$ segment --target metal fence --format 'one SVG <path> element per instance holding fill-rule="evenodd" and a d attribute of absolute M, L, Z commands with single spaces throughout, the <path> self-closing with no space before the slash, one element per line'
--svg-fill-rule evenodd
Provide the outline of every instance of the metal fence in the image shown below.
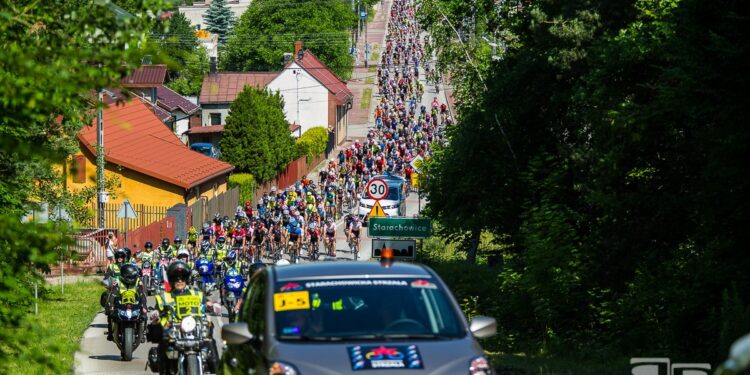
<path fill-rule="evenodd" d="M 203 197 L 189 207 L 189 211 L 190 225 L 194 226 L 198 229 L 204 223 L 213 219 L 214 215 L 218 213 L 221 217 L 226 216 L 233 218 L 237 207 L 240 203 L 240 192 L 238 187 L 228 189 L 226 192 L 220 194 L 215 197 L 210 199 Z"/>

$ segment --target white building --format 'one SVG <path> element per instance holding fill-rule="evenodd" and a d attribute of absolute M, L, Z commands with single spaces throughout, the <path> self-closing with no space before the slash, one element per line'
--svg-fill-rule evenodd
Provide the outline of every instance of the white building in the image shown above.
<path fill-rule="evenodd" d="M 178 7 L 180 13 L 183 13 L 193 26 L 199 29 L 205 28 L 205 25 L 203 17 L 213 0 L 194 0 L 192 6 L 182 6 Z M 238 19 L 251 4 L 251 0 L 227 0 L 228 8 L 233 12 L 235 19 Z"/>

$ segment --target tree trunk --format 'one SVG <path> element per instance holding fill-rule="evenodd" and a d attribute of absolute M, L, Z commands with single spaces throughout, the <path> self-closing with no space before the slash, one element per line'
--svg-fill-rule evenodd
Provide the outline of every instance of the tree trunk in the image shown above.
<path fill-rule="evenodd" d="M 481 230 L 475 228 L 472 233 L 470 240 L 470 246 L 468 251 L 467 260 L 470 264 L 476 264 L 476 259 L 479 242 L 480 240 Z"/>

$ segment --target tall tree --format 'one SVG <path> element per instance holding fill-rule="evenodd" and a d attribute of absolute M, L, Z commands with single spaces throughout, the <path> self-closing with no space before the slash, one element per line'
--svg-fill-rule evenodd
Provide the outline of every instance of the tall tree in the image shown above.
<path fill-rule="evenodd" d="M 155 33 L 151 36 L 160 46 L 163 53 L 181 68 L 196 52 L 200 44 L 193 27 L 190 22 L 184 14 L 176 11 L 169 19 L 164 22 L 164 25 L 156 25 L 156 30 L 165 30 L 160 34 Z"/>
<path fill-rule="evenodd" d="M 294 43 L 298 40 L 303 41 L 304 47 L 314 53 L 326 66 L 343 79 L 349 78 L 351 74 L 352 57 L 348 53 L 350 33 L 349 28 L 356 24 L 356 17 L 347 4 L 338 0 L 301 0 L 291 7 L 285 0 L 255 0 L 240 18 L 233 35 L 229 40 L 219 59 L 222 69 L 237 71 L 262 71 L 277 70 L 284 66 L 283 53 L 294 52 Z"/>
<path fill-rule="evenodd" d="M 226 0 L 213 0 L 209 8 L 204 16 L 204 20 L 206 24 L 205 29 L 212 33 L 218 34 L 219 44 L 224 44 L 227 40 L 228 36 L 232 30 L 234 23 L 234 15 L 227 5 Z"/>
<path fill-rule="evenodd" d="M 296 155 L 294 139 L 290 134 L 283 110 L 284 106 L 283 99 L 279 93 L 269 93 L 266 89 L 246 86 L 231 105 L 221 142 L 222 159 L 236 166 L 238 172 L 246 172 L 252 174 L 258 182 L 263 183 L 275 177 L 277 173 L 283 170 Z"/>

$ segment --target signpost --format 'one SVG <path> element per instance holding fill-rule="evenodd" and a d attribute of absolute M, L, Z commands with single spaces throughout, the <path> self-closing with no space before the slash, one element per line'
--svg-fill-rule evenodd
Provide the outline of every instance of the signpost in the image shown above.
<path fill-rule="evenodd" d="M 372 257 L 380 257 L 382 249 L 388 248 L 392 248 L 394 258 L 403 258 L 414 259 L 416 256 L 416 240 L 401 240 L 379 239 L 372 239 Z"/>
<path fill-rule="evenodd" d="M 417 174 L 421 174 L 422 173 L 421 168 L 424 162 L 424 158 L 420 155 L 417 155 L 410 163 L 411 166 Z"/>
<path fill-rule="evenodd" d="M 368 196 L 372 199 L 378 201 L 386 198 L 388 194 L 389 190 L 387 183 L 382 179 L 376 178 L 369 181 L 365 188 Z"/>
<path fill-rule="evenodd" d="M 117 218 L 125 218 L 125 229 L 124 246 L 121 247 L 128 247 L 127 242 L 128 244 L 128 231 L 129 219 L 133 219 L 137 218 L 134 210 L 131 204 L 126 198 L 119 208 L 118 211 Z"/>
<path fill-rule="evenodd" d="M 430 237 L 432 228 L 431 219 L 415 218 L 403 218 L 399 217 L 395 218 L 391 217 L 381 218 L 374 217 L 369 220 L 368 237 L 400 237 L 423 238 Z"/>

